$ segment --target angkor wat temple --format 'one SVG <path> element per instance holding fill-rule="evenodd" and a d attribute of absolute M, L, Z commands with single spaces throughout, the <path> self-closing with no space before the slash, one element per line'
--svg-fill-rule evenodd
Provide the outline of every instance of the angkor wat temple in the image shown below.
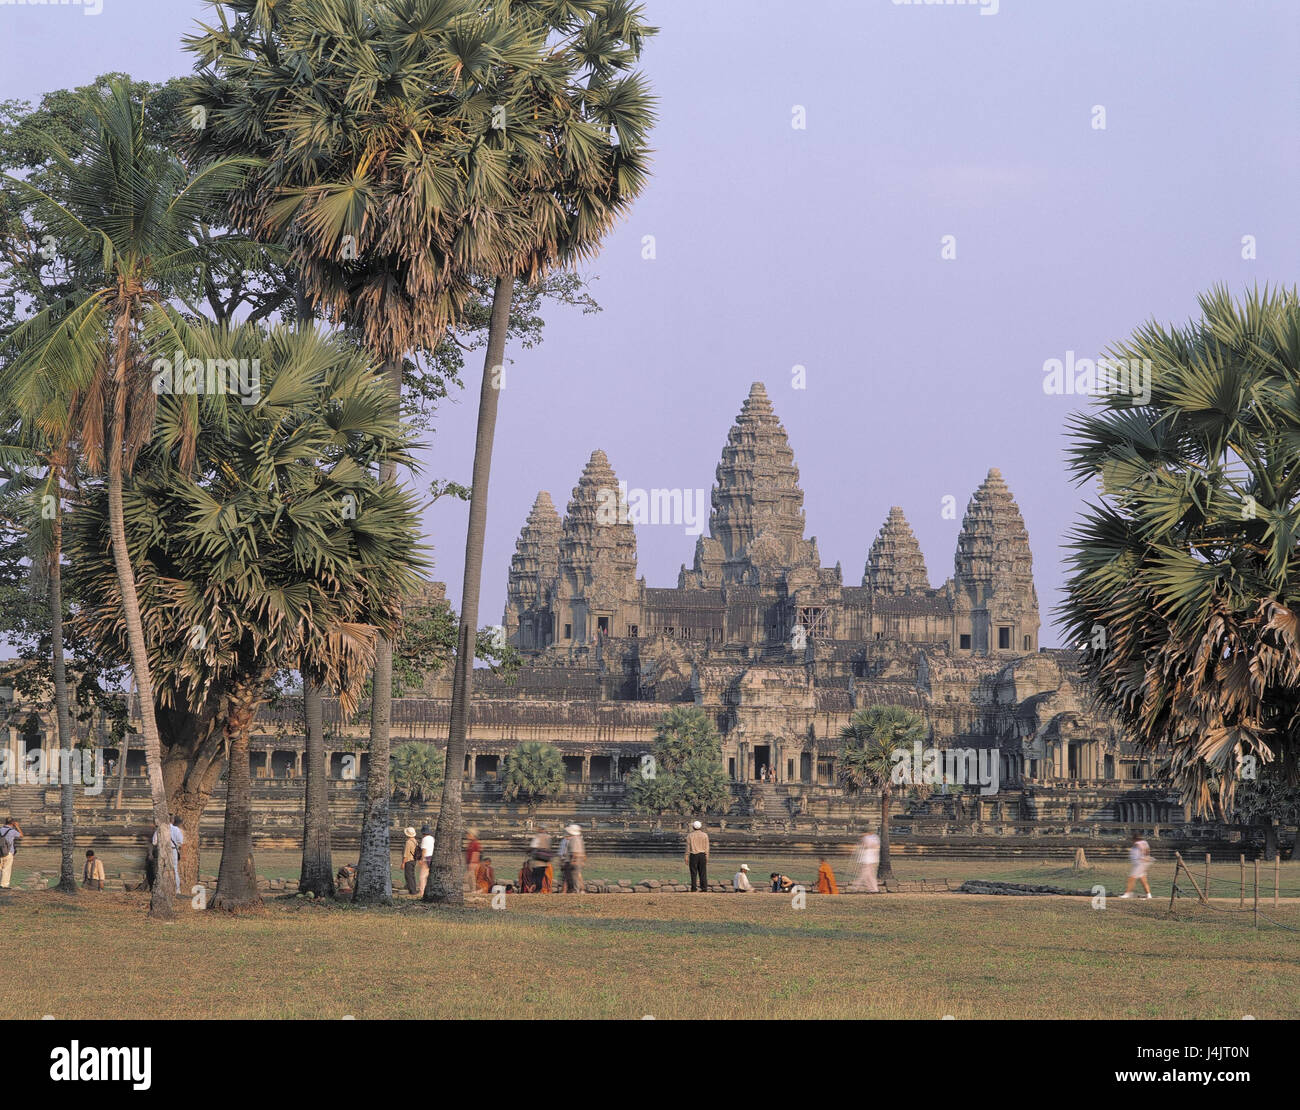
<path fill-rule="evenodd" d="M 846 584 L 841 566 L 823 567 L 815 538 L 807 538 L 800 477 L 787 436 L 761 383 L 754 383 L 724 444 L 712 492 L 708 534 L 698 536 L 692 567 L 681 567 L 676 588 L 653 588 L 637 577 L 637 536 L 623 491 L 604 451 L 593 452 L 560 519 L 548 492 L 540 492 L 518 539 L 510 568 L 504 628 L 528 661 L 514 687 L 489 682 L 475 719 L 517 726 L 559 744 L 580 781 L 620 778 L 649 743 L 648 726 L 672 703 L 693 703 L 713 715 L 722 734 L 726 768 L 734 782 L 754 783 L 767 775 L 776 784 L 833 787 L 840 730 L 855 710 L 880 703 L 913 707 L 926 715 L 937 747 L 997 748 L 1003 788 L 1069 783 L 1109 784 L 1116 796 L 1150 778 L 1151 769 L 1109 722 L 1089 710 L 1072 651 L 1038 649 L 1040 619 L 1028 533 L 1015 500 L 996 468 L 972 495 L 961 524 L 951 577 L 936 588 L 902 509 L 892 508 L 865 558 L 860 584 Z M 508 747 L 477 730 L 471 775 L 491 775 Z"/>
<path fill-rule="evenodd" d="M 470 713 L 467 811 L 495 824 L 503 809 L 496 781 L 505 756 L 522 741 L 540 739 L 561 749 L 568 781 L 560 809 L 596 817 L 621 813 L 626 778 L 652 748 L 656 727 L 671 704 L 695 705 L 712 715 L 723 738 L 723 763 L 734 785 L 733 816 L 838 821 L 850 812 L 835 775 L 841 730 L 860 708 L 891 703 L 923 713 L 937 748 L 984 749 L 998 760 L 998 792 L 961 800 L 951 791 L 899 804 L 921 826 L 949 821 L 1005 835 L 1136 825 L 1184 825 L 1188 812 L 1152 779 L 1152 767 L 1089 702 L 1073 651 L 1039 648 L 1040 617 L 1026 524 L 999 470 L 993 469 L 968 501 L 949 578 L 936 588 L 902 509 L 892 508 L 865 557 L 860 583 L 846 584 L 841 566 L 823 567 L 815 538 L 807 537 L 799 475 L 791 446 L 762 384 L 754 383 L 726 440 L 716 472 L 707 535 L 698 536 L 691 568 L 681 567 L 676 588 L 651 587 L 638 577 L 635 519 L 605 452 L 593 451 L 561 518 L 546 491 L 538 494 L 510 561 L 504 629 L 525 660 L 510 681 L 478 670 Z M 300 826 L 302 757 L 300 706 L 264 708 L 251 753 L 261 837 L 296 836 Z M 344 768 L 367 770 L 368 713 L 345 719 L 326 702 L 332 802 L 343 828 L 353 824 L 362 784 Z M 392 708 L 393 744 L 415 739 L 445 744 L 451 695 L 449 667 L 424 681 L 423 696 L 397 699 Z M 57 829 L 58 790 L 0 786 L 0 800 L 51 831 Z M 21 714 L 10 712 L 9 745 L 57 747 L 51 721 L 19 732 Z M 134 749 L 126 755 L 127 805 L 147 811 L 142 754 Z M 221 807 L 214 803 L 204 820 L 218 832 Z M 127 819 L 106 808 L 92 822 Z M 443 596 L 441 583 L 430 583 L 425 600 Z"/>

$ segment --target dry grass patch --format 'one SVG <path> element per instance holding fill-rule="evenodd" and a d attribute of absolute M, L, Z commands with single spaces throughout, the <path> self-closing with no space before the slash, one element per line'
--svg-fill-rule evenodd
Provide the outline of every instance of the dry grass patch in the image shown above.
<path fill-rule="evenodd" d="M 438 910 L 411 903 L 371 910 L 279 897 L 261 915 L 237 919 L 185 909 L 174 925 L 150 924 L 144 895 L 86 894 L 75 899 L 46 892 L 9 894 L 2 903 L 10 961 L 0 987 L 0 1008 L 13 1017 L 135 1018 L 158 1017 L 337 1018 L 677 1018 L 1125 1018 L 1276 1018 L 1300 1016 L 1300 949 L 1296 934 L 1275 928 L 1257 933 L 1243 920 L 1202 908 L 1171 922 L 1159 902 L 1119 903 L 1095 912 L 1086 899 L 948 896 L 809 897 L 806 910 L 793 910 L 788 897 L 678 894 L 508 898 L 507 909 Z M 1269 915 L 1300 929 L 1300 908 L 1292 903 Z"/>

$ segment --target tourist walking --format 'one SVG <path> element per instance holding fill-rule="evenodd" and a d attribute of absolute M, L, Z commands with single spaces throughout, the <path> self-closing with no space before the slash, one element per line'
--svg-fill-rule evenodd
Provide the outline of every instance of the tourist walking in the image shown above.
<path fill-rule="evenodd" d="M 414 826 L 404 828 L 405 840 L 402 859 L 403 875 L 408 894 L 415 895 L 417 891 L 417 858 L 419 846 Z"/>
<path fill-rule="evenodd" d="M 880 837 L 873 832 L 868 832 L 861 840 L 856 855 L 856 860 L 859 870 L 850 889 L 854 891 L 863 891 L 878 894 L 877 875 L 880 859 Z"/>
<path fill-rule="evenodd" d="M 102 862 L 95 854 L 93 850 L 87 850 L 83 876 L 83 887 L 100 891 L 104 891 L 105 873 Z"/>
<path fill-rule="evenodd" d="M 550 893 L 550 888 L 547 872 L 554 854 L 552 850 L 550 837 L 544 828 L 540 828 L 530 841 L 528 863 L 531 874 L 531 883 L 536 893 Z"/>
<path fill-rule="evenodd" d="M 466 831 L 468 839 L 465 853 L 466 869 L 464 881 L 464 888 L 468 893 L 475 890 L 477 868 L 482 854 L 482 846 L 478 838 L 479 834 L 477 828 L 470 828 Z"/>
<path fill-rule="evenodd" d="M 562 893 L 583 893 L 582 867 L 586 858 L 585 847 L 580 826 L 576 824 L 569 824 L 565 830 L 567 835 L 561 842 L 559 854 L 562 876 Z"/>
<path fill-rule="evenodd" d="M 747 864 L 742 864 L 733 879 L 733 885 L 735 892 L 753 892 L 754 889 L 748 877 L 749 867 Z"/>
<path fill-rule="evenodd" d="M 1130 870 L 1125 890 L 1120 898 L 1127 899 L 1133 896 L 1135 882 L 1140 881 L 1145 890 L 1147 899 L 1151 899 L 1152 895 L 1147 878 L 1147 873 L 1153 861 L 1149 843 L 1138 833 L 1133 833 L 1132 842 L 1129 852 Z"/>
<path fill-rule="evenodd" d="M 701 821 L 694 820 L 691 831 L 686 838 L 685 855 L 690 873 L 691 891 L 707 891 L 707 862 L 709 850 L 709 837 L 703 829 Z"/>
<path fill-rule="evenodd" d="M 13 865 L 18 847 L 17 843 L 23 835 L 19 822 L 11 816 L 7 818 L 4 824 L 0 829 L 0 889 L 10 889 Z"/>
<path fill-rule="evenodd" d="M 171 850 L 173 869 L 175 875 L 176 893 L 180 894 L 179 857 L 179 848 L 184 842 L 184 834 L 173 818 L 169 817 Z M 156 828 L 150 841 L 156 853 L 158 841 L 158 836 Z M 157 854 L 154 858 L 155 875 L 150 877 L 148 885 L 152 888 L 156 874 Z"/>
<path fill-rule="evenodd" d="M 431 828 L 426 824 L 421 827 L 420 834 L 420 856 L 417 868 L 417 882 L 416 897 L 423 897 L 431 867 L 435 844 L 435 840 Z"/>

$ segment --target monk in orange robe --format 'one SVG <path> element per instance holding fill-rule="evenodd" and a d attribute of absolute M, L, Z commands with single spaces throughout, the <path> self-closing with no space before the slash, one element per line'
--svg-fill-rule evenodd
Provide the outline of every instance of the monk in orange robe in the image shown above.
<path fill-rule="evenodd" d="M 490 893 L 495 880 L 490 857 L 482 857 L 475 867 L 475 885 L 478 892 Z"/>
<path fill-rule="evenodd" d="M 816 884 L 816 893 L 835 895 L 839 893 L 837 884 L 828 861 L 823 857 L 820 861 Z"/>
<path fill-rule="evenodd" d="M 554 879 L 553 868 L 551 863 L 547 861 L 545 873 L 539 893 L 553 893 Z"/>

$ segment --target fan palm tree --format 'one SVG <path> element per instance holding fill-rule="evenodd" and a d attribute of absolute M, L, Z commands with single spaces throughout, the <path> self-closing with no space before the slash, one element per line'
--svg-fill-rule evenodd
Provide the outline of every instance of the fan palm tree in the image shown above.
<path fill-rule="evenodd" d="M 504 138 L 492 126 L 494 107 L 518 117 L 519 75 L 537 65 L 545 43 L 473 0 L 305 0 L 275 5 L 232 0 L 215 5 L 220 24 L 186 40 L 204 67 L 194 79 L 192 103 L 207 113 L 207 126 L 194 135 L 195 148 L 203 157 L 248 152 L 263 159 L 263 168 L 232 201 L 233 218 L 256 237 L 290 246 L 290 262 L 315 310 L 353 330 L 390 382 L 393 411 L 398 413 L 407 356 L 435 348 L 474 288 L 474 274 L 498 269 L 512 229 L 499 215 L 507 201 Z M 371 704 L 370 768 L 354 901 L 383 901 L 391 898 L 388 760 L 392 685 L 392 644 L 384 637 L 377 645 Z M 395 482 L 396 468 L 388 462 L 380 478 Z"/>
<path fill-rule="evenodd" d="M 392 784 L 395 791 L 401 791 L 410 804 L 423 804 L 440 795 L 443 782 L 443 757 L 434 744 L 419 742 L 409 742 L 397 746 L 393 751 L 392 768 Z"/>
<path fill-rule="evenodd" d="M 147 142 L 141 106 L 133 102 L 126 84 L 112 83 L 103 98 L 84 97 L 88 124 L 74 153 L 54 138 L 48 139 L 52 184 L 46 189 L 9 177 L 10 185 L 24 194 L 78 281 L 76 290 L 23 323 L 9 336 L 16 353 L 5 369 L 0 388 L 20 412 L 39 413 L 61 400 L 78 417 L 73 441 L 87 470 L 106 473 L 110 546 L 117 576 L 141 718 L 141 729 L 159 844 L 166 844 L 169 816 L 147 646 L 124 526 L 123 485 L 151 431 L 155 399 L 147 361 L 159 353 L 187 349 L 191 327 L 168 300 L 194 283 L 208 251 L 221 248 L 198 246 L 201 224 L 252 163 L 245 159 L 215 159 L 193 175 L 170 154 Z M 151 916 L 170 917 L 175 882 L 169 853 L 162 850 L 151 902 Z M 182 461 L 188 465 L 194 458 L 193 432 L 185 434 Z M 197 403 L 185 406 L 191 425 Z"/>
<path fill-rule="evenodd" d="M 855 712 L 840 733 L 841 746 L 837 763 L 837 776 L 842 788 L 850 795 L 859 795 L 868 791 L 878 791 L 881 804 L 880 834 L 881 848 L 879 874 L 883 879 L 892 876 L 889 852 L 889 810 L 892 793 L 892 774 L 898 764 L 893 754 L 900 750 L 911 754 L 914 743 L 923 742 L 928 734 L 928 726 L 920 714 L 900 705 L 872 706 Z"/>
<path fill-rule="evenodd" d="M 643 20 L 641 6 L 622 0 L 605 0 L 599 3 L 501 3 L 500 10 L 508 21 L 549 44 L 544 62 L 521 75 L 514 86 L 524 116 L 508 116 L 500 131 L 507 198 L 500 210 L 504 229 L 496 266 L 485 260 L 482 269 L 496 279 L 480 392 L 443 798 L 437 825 L 435 855 L 424 897 L 427 902 L 462 903 L 460 852 L 462 836 L 461 790 L 466 751 L 492 454 L 501 392 L 511 300 L 517 280 L 531 281 L 551 270 L 592 258 L 615 223 L 626 213 L 647 182 L 649 153 L 644 141 L 654 121 L 653 101 L 640 75 L 633 71 L 646 39 L 657 31 Z"/>
<path fill-rule="evenodd" d="M 563 758 L 558 748 L 543 742 L 526 740 L 506 755 L 502 778 L 503 787 L 502 796 L 507 801 L 523 800 L 527 803 L 530 817 L 534 816 L 541 801 L 560 796 L 565 782 Z"/>
<path fill-rule="evenodd" d="M 240 360 L 260 358 L 260 395 L 254 404 L 227 394 L 218 408 L 205 408 L 193 466 L 179 465 L 186 437 L 181 399 L 164 395 L 158 404 L 156 436 L 144 453 L 127 495 L 126 516 L 159 696 L 168 705 L 199 705 L 216 695 L 229 763 L 224 845 L 213 909 L 242 910 L 259 904 L 252 858 L 249 741 L 255 716 L 277 671 L 299 666 L 305 680 L 337 689 L 347 708 L 354 706 L 381 630 L 391 635 L 400 617 L 400 597 L 415 585 L 421 567 L 414 497 L 402 490 L 382 490 L 372 470 L 380 462 L 412 463 L 401 427 L 390 411 L 386 384 L 345 341 L 306 329 L 246 327 L 197 331 L 200 349 Z M 126 638 L 113 576 L 94 553 L 101 548 L 106 512 L 99 495 L 76 514 L 76 546 L 84 619 L 99 638 L 120 648 Z"/>
<path fill-rule="evenodd" d="M 1078 520 L 1070 538 L 1070 574 L 1060 615 L 1071 638 L 1084 646 L 1083 666 L 1102 705 L 1122 723 L 1141 747 L 1167 766 L 1170 780 L 1200 810 L 1231 810 L 1242 767 L 1268 765 L 1270 780 L 1294 785 L 1300 775 L 1300 392 L 1300 301 L 1295 290 L 1256 291 L 1236 301 L 1221 287 L 1200 298 L 1201 317 L 1180 328 L 1150 322 L 1107 353 L 1149 377 L 1149 404 L 1131 391 L 1106 393 L 1071 422 L 1070 468 L 1078 483 L 1095 483 L 1101 496 Z"/>

